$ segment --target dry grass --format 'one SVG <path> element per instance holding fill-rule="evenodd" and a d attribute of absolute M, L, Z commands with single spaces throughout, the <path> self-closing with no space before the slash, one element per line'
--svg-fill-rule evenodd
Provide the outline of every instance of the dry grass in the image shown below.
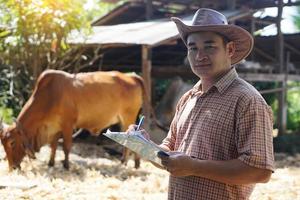
<path fill-rule="evenodd" d="M 70 156 L 70 171 L 65 171 L 59 161 L 63 159 L 63 153 L 61 149 L 58 149 L 55 167 L 49 169 L 47 165 L 50 152 L 49 147 L 43 147 L 35 160 L 29 160 L 27 157 L 22 163 L 22 170 L 9 173 L 7 169 L 7 163 L 4 159 L 4 150 L 0 145 L 0 185 L 8 185 L 8 187 L 0 187 L 0 195 L 1 199 L 67 199 L 74 199 L 133 200 L 153 199 L 154 200 L 167 199 L 168 173 L 153 166 L 149 162 L 142 161 L 141 168 L 137 170 L 133 168 L 134 162 L 130 161 L 127 166 L 123 166 L 117 158 L 109 156 L 99 145 L 75 143 Z M 276 163 L 278 168 L 272 177 L 271 181 L 267 184 L 259 184 L 256 188 L 251 198 L 254 200 L 286 200 L 291 200 L 300 199 L 300 155 L 293 157 L 289 157 L 283 154 L 278 154 Z M 28 186 L 36 184 L 36 186 L 30 187 Z"/>

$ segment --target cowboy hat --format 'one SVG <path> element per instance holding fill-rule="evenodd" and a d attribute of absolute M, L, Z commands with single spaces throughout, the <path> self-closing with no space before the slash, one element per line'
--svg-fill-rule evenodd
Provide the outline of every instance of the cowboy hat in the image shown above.
<path fill-rule="evenodd" d="M 186 24 L 180 19 L 176 17 L 172 17 L 171 20 L 175 22 L 181 38 L 187 47 L 187 39 L 188 35 L 192 33 L 204 31 L 215 32 L 225 37 L 230 41 L 232 41 L 235 43 L 236 49 L 234 54 L 231 59 L 231 64 L 235 64 L 239 62 L 248 56 L 251 51 L 253 47 L 253 38 L 249 32 L 242 28 L 236 25 L 228 24 L 226 17 L 222 14 L 214 10 L 205 8 L 200 8 L 195 14 L 190 24 Z"/>

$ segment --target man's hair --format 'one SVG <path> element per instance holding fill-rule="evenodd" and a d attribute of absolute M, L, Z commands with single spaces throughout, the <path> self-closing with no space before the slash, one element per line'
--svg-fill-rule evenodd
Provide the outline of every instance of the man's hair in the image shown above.
<path fill-rule="evenodd" d="M 227 37 L 224 35 L 217 32 L 214 32 L 222 38 L 224 47 L 225 47 L 227 43 L 231 42 L 233 40 L 231 40 Z"/>

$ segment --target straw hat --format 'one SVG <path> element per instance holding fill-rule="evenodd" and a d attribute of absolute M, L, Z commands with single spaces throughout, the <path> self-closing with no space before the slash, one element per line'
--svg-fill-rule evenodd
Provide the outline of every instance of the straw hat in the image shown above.
<path fill-rule="evenodd" d="M 186 24 L 180 19 L 176 17 L 172 17 L 171 20 L 175 22 L 180 35 L 186 46 L 187 44 L 187 38 L 189 34 L 202 31 L 207 31 L 219 33 L 235 43 L 236 49 L 231 61 L 232 64 L 236 64 L 248 56 L 251 51 L 253 47 L 253 38 L 249 32 L 239 26 L 228 24 L 226 17 L 222 14 L 214 10 L 205 8 L 200 8 L 195 14 L 190 24 Z"/>

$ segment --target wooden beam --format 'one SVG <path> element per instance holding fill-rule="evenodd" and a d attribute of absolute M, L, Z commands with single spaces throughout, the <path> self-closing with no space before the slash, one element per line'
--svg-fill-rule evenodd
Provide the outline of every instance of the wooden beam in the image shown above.
<path fill-rule="evenodd" d="M 256 20 L 255 20 L 257 24 L 268 25 L 274 24 L 274 22 L 273 21 L 269 21 L 261 19 L 256 18 Z"/>
<path fill-rule="evenodd" d="M 260 55 L 273 62 L 276 62 L 277 61 L 276 58 L 275 58 L 262 50 L 256 47 L 254 47 L 254 51 L 260 54 Z"/>
<path fill-rule="evenodd" d="M 272 8 L 277 7 L 278 3 L 275 2 L 277 1 L 270 1 L 271 3 L 264 4 L 261 6 L 260 7 L 256 7 L 257 9 L 261 9 L 261 8 L 265 9 L 266 8 Z M 300 5 L 300 1 L 297 1 L 293 2 L 289 1 L 289 2 L 283 4 L 283 7 L 298 6 Z"/>
<path fill-rule="evenodd" d="M 287 78 L 288 81 L 300 81 L 300 75 L 288 75 Z"/>
<path fill-rule="evenodd" d="M 183 66 L 152 66 L 151 69 L 151 76 L 157 78 L 157 77 L 162 78 L 166 78 L 173 77 L 177 75 L 182 77 L 185 78 L 197 78 L 193 73 L 189 67 Z M 285 74 L 265 73 L 252 73 L 238 72 L 239 76 L 244 79 L 248 81 L 267 82 L 279 82 L 284 80 L 284 78 Z M 115 70 L 127 72 L 128 70 L 133 71 L 138 71 L 141 69 L 140 66 L 132 65 L 121 65 L 117 66 L 109 65 L 103 65 L 102 68 L 105 71 L 111 70 Z M 300 74 L 288 74 L 287 76 L 287 80 L 290 81 L 300 81 Z"/>
<path fill-rule="evenodd" d="M 152 19 L 153 13 L 153 5 L 152 0 L 146 0 L 146 20 L 148 21 Z"/>
<path fill-rule="evenodd" d="M 282 88 L 275 88 L 271 89 L 261 90 L 260 91 L 259 90 L 260 94 L 268 94 L 272 93 L 281 92 L 285 89 Z"/>
<path fill-rule="evenodd" d="M 165 40 L 159 42 L 152 45 L 152 48 L 157 47 L 161 45 L 175 45 L 179 42 L 176 41 L 180 38 L 179 34 L 178 36 L 171 37 Z"/>
<path fill-rule="evenodd" d="M 143 108 L 143 112 L 146 118 L 145 121 L 145 127 L 148 128 L 150 124 L 151 110 L 151 72 L 152 68 L 151 57 L 151 51 L 152 53 L 151 47 L 150 47 L 147 45 L 143 45 L 142 48 L 142 76 L 144 80 L 145 91 L 146 93 L 144 100 Z"/>
<path fill-rule="evenodd" d="M 240 77 L 248 81 L 266 82 L 281 82 L 285 80 L 285 78 L 289 81 L 300 81 L 300 75 L 294 75 L 276 74 L 272 74 L 254 73 L 238 73 Z"/>
<path fill-rule="evenodd" d="M 279 134 L 284 134 L 286 133 L 287 125 L 287 111 L 286 94 L 287 80 L 287 76 L 285 76 L 283 81 L 279 83 L 279 87 L 281 87 L 285 89 L 278 93 L 278 115 L 277 122 L 278 126 Z M 278 43 L 277 50 L 277 55 L 279 66 L 279 73 L 287 73 L 285 69 L 284 68 L 284 40 L 282 31 L 281 26 L 282 17 L 284 2 L 283 4 L 283 0 L 279 0 L 277 1 L 278 5 L 278 12 L 276 24 L 277 28 L 277 45 Z"/>
<path fill-rule="evenodd" d="M 282 91 L 288 89 L 286 90 L 292 91 L 296 91 L 298 92 L 300 88 L 300 87 L 296 86 L 292 86 L 294 87 L 282 88 L 277 88 L 262 90 L 258 91 L 262 94 L 267 94 L 271 93 L 282 92 Z"/>
<path fill-rule="evenodd" d="M 113 12 L 110 12 L 96 21 L 91 24 L 93 26 L 98 26 L 100 25 L 99 23 L 101 22 L 101 26 L 103 24 L 119 15 L 125 11 L 129 8 L 130 8 L 130 4 L 120 7 L 114 9 Z"/>
<path fill-rule="evenodd" d="M 279 64 L 279 73 L 285 72 L 284 71 L 284 42 L 283 35 L 281 27 L 282 16 L 283 10 L 283 0 L 278 0 L 278 14 L 276 23 L 277 31 L 277 56 Z"/>
<path fill-rule="evenodd" d="M 291 45 L 286 42 L 284 43 L 286 44 L 284 44 L 286 48 L 290 49 L 290 50 L 299 55 L 300 55 L 300 50 L 297 49 Z"/>
<path fill-rule="evenodd" d="M 284 4 L 283 6 L 299 6 L 300 4 L 300 2 L 299 1 L 293 2 L 289 1 L 289 2 Z"/>
<path fill-rule="evenodd" d="M 238 73 L 240 77 L 247 81 L 251 81 L 264 82 L 280 82 L 284 80 L 284 74 L 265 74 L 249 73 Z M 300 79 L 300 76 L 299 77 Z"/>
<path fill-rule="evenodd" d="M 242 73 L 238 72 L 239 76 L 242 78 L 247 81 L 264 82 L 279 82 L 284 81 L 286 75 L 287 80 L 292 81 L 300 81 L 300 75 L 290 75 L 280 74 L 260 73 Z M 182 77 L 185 78 L 197 78 L 192 72 L 190 68 L 181 66 L 183 67 L 162 66 L 153 66 L 152 71 L 152 76 L 155 77 L 173 77 L 177 75 Z"/>

